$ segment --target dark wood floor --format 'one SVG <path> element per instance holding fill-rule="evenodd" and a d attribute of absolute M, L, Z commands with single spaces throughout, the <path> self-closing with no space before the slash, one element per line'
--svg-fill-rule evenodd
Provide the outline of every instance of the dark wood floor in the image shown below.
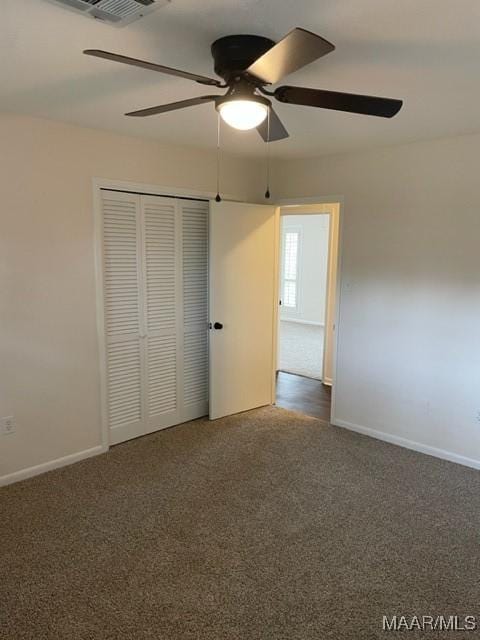
<path fill-rule="evenodd" d="M 296 411 L 312 416 L 317 417 L 325 421 L 330 421 L 331 392 L 331 387 L 323 385 L 321 381 L 283 372 L 277 372 L 276 403 L 277 406 Z"/>

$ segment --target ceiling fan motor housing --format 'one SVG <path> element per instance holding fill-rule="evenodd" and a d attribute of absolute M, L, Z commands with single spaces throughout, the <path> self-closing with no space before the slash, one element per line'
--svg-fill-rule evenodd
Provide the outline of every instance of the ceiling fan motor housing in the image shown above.
<path fill-rule="evenodd" d="M 212 44 L 211 49 L 212 55 L 214 59 L 214 66 L 215 72 L 227 82 L 233 80 L 236 74 L 241 74 L 256 60 L 275 45 L 274 41 L 266 37 L 251 35 L 231 35 L 220 38 Z"/>

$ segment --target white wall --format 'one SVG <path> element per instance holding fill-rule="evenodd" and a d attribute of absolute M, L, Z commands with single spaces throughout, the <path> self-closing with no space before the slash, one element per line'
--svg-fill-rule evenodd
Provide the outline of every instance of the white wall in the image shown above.
<path fill-rule="evenodd" d="M 286 215 L 281 217 L 282 229 L 289 226 L 293 226 L 300 229 L 301 245 L 298 266 L 298 309 L 293 311 L 282 305 L 281 309 L 281 319 L 293 318 L 301 321 L 324 325 L 325 321 L 326 290 L 327 284 L 329 230 L 329 217 L 326 213 L 316 215 Z"/>
<path fill-rule="evenodd" d="M 283 198 L 344 195 L 342 253 L 342 272 L 335 395 L 335 417 L 337 424 L 373 431 L 375 435 L 474 465 L 480 465 L 480 188 L 478 173 L 480 135 L 413 144 L 365 153 L 347 154 L 316 159 L 284 161 L 276 166 L 276 194 Z"/>
<path fill-rule="evenodd" d="M 0 355 L 0 416 L 14 415 L 17 422 L 16 434 L 0 437 L 0 477 L 29 468 L 100 446 L 100 402 L 95 298 L 92 193 L 92 176 L 208 191 L 215 191 L 215 154 L 181 148 L 164 147 L 156 143 L 43 120 L 4 114 L 0 116 Z M 254 160 L 227 158 L 222 161 L 222 187 L 225 192 L 249 201 L 262 200 L 263 176 Z"/>

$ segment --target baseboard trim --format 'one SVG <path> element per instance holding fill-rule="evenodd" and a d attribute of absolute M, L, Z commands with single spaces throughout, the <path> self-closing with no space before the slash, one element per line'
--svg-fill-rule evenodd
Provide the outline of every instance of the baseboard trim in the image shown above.
<path fill-rule="evenodd" d="M 314 321 L 310 321 L 301 319 L 286 317 L 280 317 L 280 321 L 297 323 L 300 324 L 311 325 L 315 326 L 324 327 L 324 323 Z"/>
<path fill-rule="evenodd" d="M 343 428 L 383 441 L 428 455 L 461 465 L 480 470 L 480 460 L 471 459 L 465 456 L 434 447 L 404 438 L 359 425 L 332 417 L 330 424 Z"/>
<path fill-rule="evenodd" d="M 103 444 L 95 447 L 72 454 L 44 463 L 17 471 L 0 477 L 0 487 L 4 486 L 39 475 L 48 471 L 66 466 L 74 463 L 106 452 L 109 448 Z"/>

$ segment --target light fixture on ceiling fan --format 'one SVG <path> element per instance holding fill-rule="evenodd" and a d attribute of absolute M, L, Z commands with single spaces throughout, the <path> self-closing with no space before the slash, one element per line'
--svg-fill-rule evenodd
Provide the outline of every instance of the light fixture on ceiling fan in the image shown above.
<path fill-rule="evenodd" d="M 234 99 L 227 97 L 222 101 L 218 101 L 216 107 L 222 118 L 226 123 L 234 128 L 241 130 L 248 130 L 253 129 L 260 125 L 266 118 L 268 114 L 268 101 L 259 96 Z"/>
<path fill-rule="evenodd" d="M 284 139 L 290 136 L 272 106 L 270 97 L 283 103 L 308 106 L 389 118 L 395 115 L 403 105 L 401 100 L 282 85 L 271 92 L 265 86 L 278 83 L 282 78 L 334 50 L 334 45 L 317 35 L 301 28 L 295 28 L 277 43 L 265 37 L 250 35 L 231 35 L 216 40 L 211 47 L 215 71 L 225 82 L 219 80 L 117 54 L 95 49 L 84 50 L 85 54 L 192 80 L 200 84 L 227 89 L 226 95 L 207 95 L 130 112 L 125 115 L 137 117 L 149 116 L 212 102 L 225 122 L 238 129 L 245 130 L 256 128 L 263 139 L 267 142 Z"/>

